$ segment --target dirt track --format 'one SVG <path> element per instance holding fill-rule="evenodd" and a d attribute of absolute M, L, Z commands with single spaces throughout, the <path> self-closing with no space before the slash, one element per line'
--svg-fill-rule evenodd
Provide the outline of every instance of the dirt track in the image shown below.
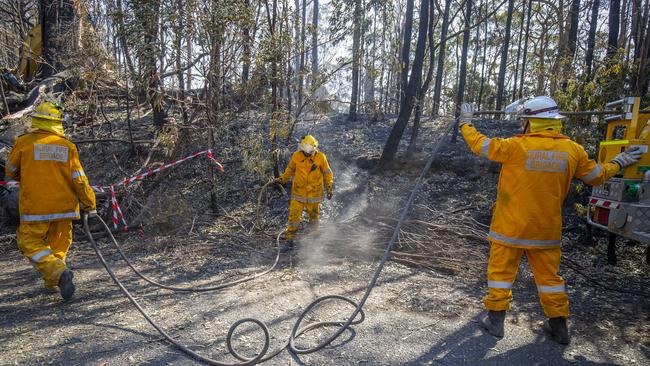
<path fill-rule="evenodd" d="M 413 268 L 390 262 L 365 307 L 367 319 L 332 346 L 313 354 L 296 357 L 285 352 L 267 364 L 330 365 L 585 364 L 641 365 L 650 363 L 650 304 L 648 298 L 602 290 L 563 265 L 562 273 L 567 280 L 571 302 L 572 345 L 564 348 L 547 339 L 541 328 L 543 317 L 530 271 L 525 261 L 514 289 L 514 309 L 508 314 L 506 336 L 500 341 L 484 333 L 476 323 L 486 282 L 481 269 L 472 268 L 453 274 Z M 12 240 L 0 243 L 0 339 L 0 365 L 88 365 L 195 364 L 162 340 L 132 307 L 106 275 L 86 242 L 75 243 L 68 262 L 74 270 L 78 291 L 74 301 L 62 305 L 57 295 L 44 292 L 37 274 L 18 253 Z M 124 281 L 156 319 L 184 344 L 220 360 L 235 361 L 225 355 L 225 335 L 232 322 L 244 317 L 258 317 L 270 326 L 273 349 L 285 341 L 297 316 L 308 303 L 321 295 L 338 294 L 359 298 L 374 269 L 373 252 L 386 242 L 366 225 L 369 241 L 332 245 L 323 240 L 303 242 L 292 261 L 284 256 L 279 268 L 267 277 L 219 292 L 185 295 L 155 289 L 134 278 L 107 243 L 102 244 Z M 257 270 L 273 260 L 272 238 L 261 235 L 246 237 L 229 217 L 203 215 L 180 235 L 134 234 L 119 237 L 127 240 L 126 251 L 146 273 L 172 283 L 213 283 Z M 325 146 L 335 171 L 342 178 L 337 187 L 337 198 L 324 206 L 324 232 L 343 217 L 352 219 L 363 215 L 391 215 L 398 211 L 421 165 L 414 160 L 370 178 L 366 171 L 355 168 L 360 147 L 376 149 L 383 136 L 366 134 L 370 130 L 362 124 L 354 128 L 329 121 L 315 127 L 316 134 L 339 137 L 335 146 Z M 490 196 L 494 194 L 494 170 L 458 147 L 449 147 L 443 153 L 447 160 L 438 162 L 418 201 L 447 208 L 475 202 L 486 210 L 474 213 L 477 219 L 486 222 Z M 599 282 L 634 290 L 646 288 L 649 276 L 637 246 L 621 246 L 619 267 L 604 267 L 602 253 L 575 244 L 569 231 L 565 251 Z M 315 313 L 309 320 L 342 320 L 350 309 L 333 304 Z M 252 351 L 259 342 L 258 334 L 245 329 L 235 338 L 242 350 Z M 232 203 L 224 207 L 234 219 L 244 217 L 244 226 L 249 227 L 251 206 Z M 280 228 L 285 201 L 277 200 L 271 209 L 271 232 Z M 326 333 L 318 331 L 302 339 L 300 344 L 309 344 Z M 368 179 L 364 200 L 358 200 L 360 183 Z M 474 243 L 477 252 L 487 253 L 487 243 Z M 434 129 L 428 125 L 422 141 L 432 138 Z"/>

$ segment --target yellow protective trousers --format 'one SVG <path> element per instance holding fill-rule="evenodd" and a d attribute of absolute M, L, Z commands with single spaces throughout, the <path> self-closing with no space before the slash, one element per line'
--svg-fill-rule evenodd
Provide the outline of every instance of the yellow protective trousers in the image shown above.
<path fill-rule="evenodd" d="M 302 214 L 306 209 L 309 219 L 309 224 L 312 231 L 317 231 L 318 229 L 320 214 L 320 202 L 310 202 L 312 203 L 302 202 L 292 199 L 290 201 L 288 221 L 287 229 L 285 235 L 285 239 L 292 240 L 295 238 L 296 234 L 299 229 L 302 218 Z"/>
<path fill-rule="evenodd" d="M 69 248 L 72 242 L 72 220 L 64 220 L 53 222 L 21 222 L 17 234 L 17 238 L 18 246 L 23 255 L 27 257 L 35 267 L 43 276 L 46 288 L 54 288 L 58 286 L 60 276 L 67 267 L 65 263 L 65 259 Z"/>
<path fill-rule="evenodd" d="M 569 317 L 569 303 L 564 280 L 558 273 L 561 255 L 560 247 L 541 249 L 527 249 L 511 247 L 492 242 L 488 264 L 488 294 L 483 300 L 485 307 L 489 310 L 498 311 L 510 309 L 510 303 L 512 299 L 512 286 L 516 277 L 521 257 L 525 253 L 532 270 L 536 283 L 541 304 L 545 314 L 548 318 L 563 317 Z"/>

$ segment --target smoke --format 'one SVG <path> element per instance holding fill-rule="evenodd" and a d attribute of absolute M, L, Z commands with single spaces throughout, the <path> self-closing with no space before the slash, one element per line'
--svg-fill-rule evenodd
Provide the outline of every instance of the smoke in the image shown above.
<path fill-rule="evenodd" d="M 321 207 L 321 218 L 319 231 L 300 235 L 297 241 L 296 259 L 299 265 L 309 266 L 324 265 L 348 257 L 366 260 L 371 259 L 376 253 L 377 237 L 376 228 L 368 224 L 373 222 L 370 208 L 368 180 L 365 172 L 355 167 L 347 167 L 335 176 L 335 195 L 331 201 L 325 201 Z M 309 230 L 309 226 L 305 225 L 303 233 Z"/>

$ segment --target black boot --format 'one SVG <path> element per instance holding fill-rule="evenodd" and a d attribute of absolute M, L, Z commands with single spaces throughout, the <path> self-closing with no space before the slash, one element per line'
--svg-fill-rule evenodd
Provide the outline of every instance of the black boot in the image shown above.
<path fill-rule="evenodd" d="M 285 253 L 292 252 L 294 248 L 294 241 L 292 240 L 287 240 L 285 244 L 281 246 L 280 251 L 281 253 Z"/>
<path fill-rule="evenodd" d="M 558 317 L 554 318 L 550 318 L 546 324 L 545 322 L 545 330 L 551 335 L 553 339 L 560 344 L 566 345 L 570 342 L 567 323 L 565 317 Z"/>
<path fill-rule="evenodd" d="M 60 293 L 63 299 L 63 300 L 67 301 L 73 297 L 75 291 L 75 287 L 73 283 L 73 272 L 69 269 L 65 269 L 61 275 L 59 281 L 59 285 Z"/>
<path fill-rule="evenodd" d="M 492 335 L 499 338 L 504 336 L 504 328 L 505 310 L 499 311 L 490 311 L 485 314 L 481 317 L 480 322 L 483 327 Z"/>

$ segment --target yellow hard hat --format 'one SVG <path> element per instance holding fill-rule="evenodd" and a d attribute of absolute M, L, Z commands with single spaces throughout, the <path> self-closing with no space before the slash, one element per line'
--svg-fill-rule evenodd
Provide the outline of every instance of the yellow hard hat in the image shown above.
<path fill-rule="evenodd" d="M 32 118 L 39 119 L 43 119 L 55 121 L 59 121 L 59 122 L 63 121 L 63 107 L 56 103 L 48 102 L 44 102 L 35 108 L 33 115 L 32 113 Z"/>
<path fill-rule="evenodd" d="M 318 141 L 311 135 L 305 135 L 301 140 L 300 145 L 300 149 L 305 153 L 309 155 L 311 155 L 314 153 L 318 146 Z"/>
<path fill-rule="evenodd" d="M 32 127 L 38 129 L 51 132 L 64 137 L 64 129 L 63 124 L 64 118 L 63 111 L 63 107 L 57 103 L 48 102 L 44 102 L 37 106 L 32 116 Z"/>

